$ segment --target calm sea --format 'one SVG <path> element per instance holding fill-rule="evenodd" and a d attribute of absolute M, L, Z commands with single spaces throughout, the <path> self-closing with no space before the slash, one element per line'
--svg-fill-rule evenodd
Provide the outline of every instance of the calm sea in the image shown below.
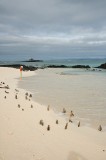
<path fill-rule="evenodd" d="M 82 65 L 91 65 L 89 66 L 94 67 L 98 66 L 103 63 L 106 63 L 106 58 L 104 59 L 68 59 L 54 60 L 46 60 L 42 62 L 29 62 L 15 61 L 0 61 L 0 64 L 24 64 L 26 65 L 39 66 L 37 67 L 41 66 L 45 66 L 54 64 L 55 65 L 63 65 L 61 64 L 69 66 L 75 65 L 79 65 L 77 64 Z"/>

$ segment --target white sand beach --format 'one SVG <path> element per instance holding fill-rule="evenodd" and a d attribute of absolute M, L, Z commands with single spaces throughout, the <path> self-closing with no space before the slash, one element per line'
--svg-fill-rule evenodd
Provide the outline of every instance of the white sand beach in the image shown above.
<path fill-rule="evenodd" d="M 64 117 L 55 113 L 51 107 L 48 112 L 47 107 L 49 106 L 44 106 L 33 101 L 31 96 L 28 96 L 32 93 L 28 92 L 27 100 L 25 96 L 26 91 L 22 89 L 17 87 L 17 84 L 19 80 L 20 74 L 18 69 L 9 68 L 5 68 L 1 67 L 0 70 L 0 160 L 106 160 L 106 132 L 83 126 L 78 127 L 73 123 L 66 121 Z M 33 72 L 27 71 L 29 72 L 23 72 L 23 77 L 27 76 L 31 76 L 37 73 Z M 44 124 L 42 125 L 39 124 L 40 120 L 43 120 Z M 46 130 L 48 125 L 50 125 L 50 130 Z M 10 86 L 8 90 L 6 86 Z M 56 120 L 58 120 L 58 124 L 56 124 Z M 67 130 L 65 128 L 67 122 Z M 72 119 L 74 122 L 74 117 Z"/>

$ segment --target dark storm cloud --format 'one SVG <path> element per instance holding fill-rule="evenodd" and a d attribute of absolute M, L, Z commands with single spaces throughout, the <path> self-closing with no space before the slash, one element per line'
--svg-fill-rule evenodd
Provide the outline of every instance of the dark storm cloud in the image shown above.
<path fill-rule="evenodd" d="M 30 32 L 31 28 L 33 33 L 34 29 L 40 32 L 42 31 L 39 29 L 44 29 L 44 31 L 48 31 L 48 29 L 51 31 L 69 31 L 71 27 L 76 27 L 76 25 L 85 27 L 85 26 L 98 28 L 98 24 L 102 28 L 104 24 L 105 26 L 106 13 L 105 15 L 106 5 L 106 1 L 104 0 L 100 1 L 100 0 L 91 1 L 79 0 L 74 0 L 76 1 L 70 0 L 32 0 L 28 1 L 24 0 L 2 0 L 0 3 L 0 21 L 2 25 L 5 24 L 8 26 L 14 27 L 17 31 L 26 30 Z"/>
<path fill-rule="evenodd" d="M 56 51 L 61 52 L 68 52 L 67 47 L 71 51 L 73 47 L 80 48 L 80 52 L 85 48 L 92 51 L 94 50 L 96 46 L 99 47 L 100 50 L 106 46 L 106 0 L 88 0 L 90 1 L 82 0 L 8 0 L 1 0 L 0 3 L 0 47 L 1 49 L 0 54 L 7 52 L 12 52 L 12 47 L 14 47 L 14 51 L 20 52 L 24 50 L 25 46 L 27 46 L 30 52 L 38 51 L 39 53 L 44 52 L 51 52 L 53 55 Z M 62 51 L 58 50 L 62 45 Z M 75 52 L 78 52 L 77 48 Z"/>

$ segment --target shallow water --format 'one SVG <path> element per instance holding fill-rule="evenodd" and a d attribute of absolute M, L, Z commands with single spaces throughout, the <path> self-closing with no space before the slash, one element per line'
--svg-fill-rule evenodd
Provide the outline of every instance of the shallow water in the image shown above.
<path fill-rule="evenodd" d="M 56 112 L 61 112 L 64 106 L 67 110 L 69 113 L 72 109 L 75 113 L 75 121 L 76 123 L 79 119 L 81 121 L 82 125 L 89 125 L 95 127 L 97 127 L 100 123 L 106 130 L 106 71 L 89 71 L 82 69 L 46 69 L 42 70 L 38 70 L 36 71 L 37 75 L 30 77 L 21 79 L 23 80 L 19 82 L 19 87 L 26 89 L 32 92 L 33 94 L 33 99 L 41 104 L 48 105 L 49 103 Z"/>

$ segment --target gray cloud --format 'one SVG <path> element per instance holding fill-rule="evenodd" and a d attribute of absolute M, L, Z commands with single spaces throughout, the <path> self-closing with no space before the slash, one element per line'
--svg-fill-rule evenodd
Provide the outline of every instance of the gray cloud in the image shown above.
<path fill-rule="evenodd" d="M 31 1 L 25 0 L 1 0 L 0 3 L 0 54 L 4 54 L 8 52 L 15 52 L 19 53 L 23 52 L 25 54 L 27 52 L 31 54 L 36 52 L 40 54 L 44 53 L 48 53 L 55 56 L 55 52 L 58 52 L 60 56 L 67 53 L 70 57 L 74 47 L 74 53 L 79 54 L 80 49 L 80 53 L 85 52 L 91 52 L 96 55 L 95 52 L 101 51 L 105 57 L 104 49 L 106 45 L 106 2 L 105 0 L 99 1 L 101 0 L 91 0 L 87 1 L 83 0 L 29 0 Z M 26 46 L 27 50 L 24 49 Z M 61 49 L 58 48 L 63 48 Z"/>

